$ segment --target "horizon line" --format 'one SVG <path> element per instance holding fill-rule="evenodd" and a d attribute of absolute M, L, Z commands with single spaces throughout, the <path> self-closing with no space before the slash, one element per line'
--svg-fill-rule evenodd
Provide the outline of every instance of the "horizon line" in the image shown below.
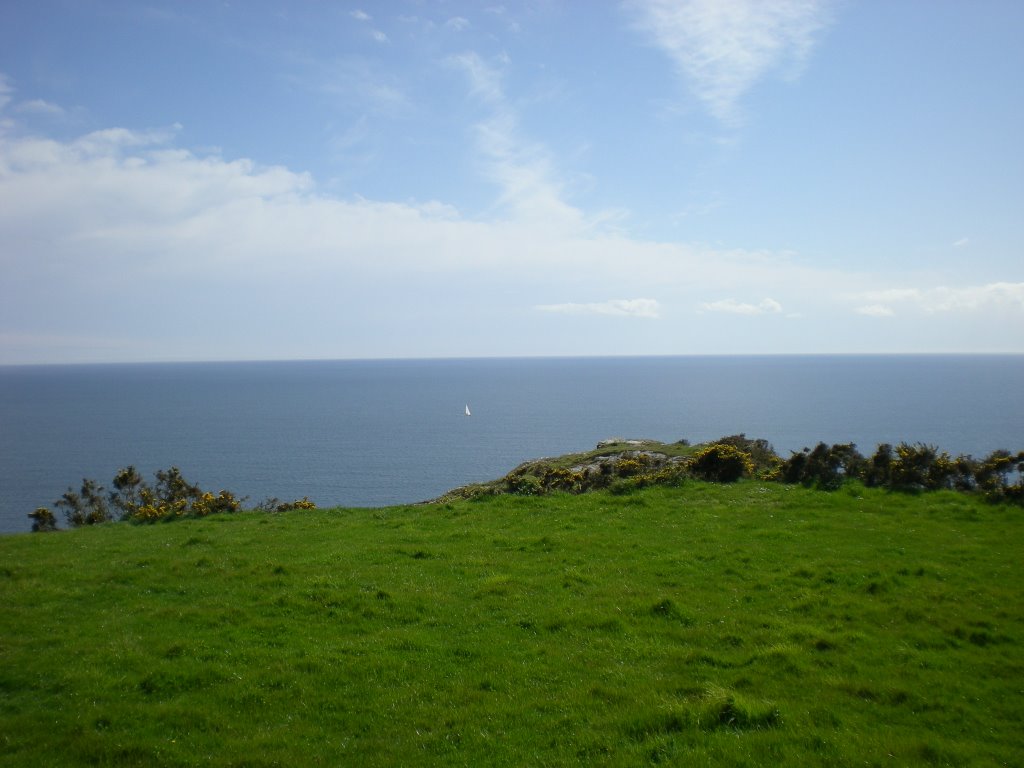
<path fill-rule="evenodd" d="M 352 362 L 436 362 L 540 360 L 594 360 L 690 358 L 776 358 L 821 357 L 1024 357 L 1024 352 L 994 352 L 990 351 L 950 352 L 861 352 L 731 352 L 671 353 L 617 354 L 587 354 L 575 355 L 545 354 L 531 355 L 425 356 L 349 357 L 244 358 L 151 359 L 145 360 L 49 361 L 25 362 L 0 362 L 0 368 L 114 366 L 153 365 L 258 364 Z"/>

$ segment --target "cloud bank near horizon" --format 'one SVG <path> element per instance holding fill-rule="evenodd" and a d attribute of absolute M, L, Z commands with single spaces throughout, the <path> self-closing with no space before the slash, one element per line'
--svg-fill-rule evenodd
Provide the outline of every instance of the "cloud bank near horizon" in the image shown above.
<path fill-rule="evenodd" d="M 224 150 L 206 136 L 222 127 L 187 100 L 158 105 L 168 124 L 111 120 L 74 101 L 0 70 L 0 363 L 176 359 L 879 351 L 1024 351 L 1024 338 L 990 329 L 1016 327 L 1024 317 L 1024 286 L 1008 233 L 993 241 L 976 212 L 915 237 L 859 207 L 873 189 L 861 177 L 889 167 L 886 156 L 863 155 L 852 167 L 836 167 L 861 128 L 814 159 L 807 140 L 815 132 L 795 115 L 792 131 L 756 136 L 743 115 L 762 84 L 782 75 L 795 90 L 838 14 L 834 3 L 815 0 L 632 1 L 603 10 L 588 41 L 596 51 L 612 43 L 647 51 L 604 72 L 618 88 L 602 89 L 601 104 L 584 103 L 590 83 L 572 81 L 574 58 L 555 60 L 542 31 L 568 21 L 561 6 L 476 13 L 470 5 L 436 17 L 397 15 L 374 7 L 334 9 L 334 21 L 349 32 L 340 56 L 330 35 L 325 52 L 238 45 L 240 59 L 278 73 L 296 110 L 318 100 L 330 105 L 315 113 L 329 160 L 305 150 L 299 139 L 258 134 L 244 149 Z M 699 109 L 666 110 L 675 80 L 688 89 Z M 170 40 L 183 29 L 170 14 L 151 19 Z M 221 93 L 241 92 L 255 80 L 226 80 Z M 282 20 L 296 39 L 317 39 L 290 20 Z M 668 86 L 650 75 L 655 64 L 666 70 Z M 268 25 L 264 42 L 278 42 L 278 25 Z M 288 129 L 312 122 L 297 112 Z M 941 220 L 930 207 L 921 213 L 930 223 Z M 865 219 L 880 231 L 863 235 Z"/>
<path fill-rule="evenodd" d="M 6 245 L 0 259 L 5 273 L 4 362 L 46 357 L 46 346 L 64 349 L 76 340 L 100 355 L 169 356 L 131 336 L 151 322 L 166 328 L 195 325 L 196 319 L 174 319 L 185 313 L 219 321 L 254 302 L 271 317 L 302 313 L 311 303 L 346 302 L 358 314 L 373 317 L 383 305 L 366 297 L 377 292 L 414 306 L 422 300 L 416 287 L 455 279 L 479 294 L 451 304 L 472 317 L 493 301 L 489 286 L 499 282 L 514 287 L 518 299 L 501 303 L 508 317 L 535 307 L 543 314 L 655 319 L 709 313 L 747 317 L 779 315 L 784 304 L 774 297 L 754 302 L 699 297 L 747 286 L 746 294 L 769 285 L 791 294 L 833 293 L 851 314 L 892 317 L 895 305 L 945 312 L 975 313 L 994 308 L 1020 314 L 1024 284 L 1001 283 L 956 289 L 868 289 L 851 296 L 835 287 L 872 279 L 794 263 L 788 255 L 715 250 L 691 245 L 646 242 L 589 226 L 583 216 L 558 217 L 556 228 L 536 227 L 535 208 L 485 220 L 467 218 L 439 200 L 418 204 L 338 198 L 325 194 L 308 174 L 240 159 L 198 155 L 174 145 L 179 127 L 156 130 L 106 129 L 66 141 L 5 133 L 0 139 L 0 222 Z M 536 302 L 537 293 L 579 293 L 581 285 L 631 287 L 646 298 L 593 302 Z M 35 332 L 26 320 L 38 323 L 39 307 L 20 298 L 34 295 L 43 284 L 52 301 L 46 312 L 55 322 Z M 118 321 L 91 325 L 101 306 L 114 307 Z M 302 350 L 308 355 L 345 355 L 351 351 L 342 347 Z M 239 347 L 240 356 L 262 355 L 251 339 Z M 80 336 L 58 330 L 71 319 Z M 350 354 L 372 355 L 373 349 L 356 348 Z M 808 302 L 787 297 L 788 305 Z"/>

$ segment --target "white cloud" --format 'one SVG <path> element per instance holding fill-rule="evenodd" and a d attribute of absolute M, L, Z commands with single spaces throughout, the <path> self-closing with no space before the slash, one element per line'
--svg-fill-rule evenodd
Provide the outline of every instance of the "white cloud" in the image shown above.
<path fill-rule="evenodd" d="M 384 43 L 389 42 L 389 38 L 385 33 L 379 30 L 373 30 L 372 36 L 376 42 L 380 43 Z"/>
<path fill-rule="evenodd" d="M 843 323 L 835 308 L 877 305 L 893 308 L 900 316 L 886 330 L 910 320 L 903 307 L 977 307 L 977 324 L 989 327 L 984 310 L 1024 307 L 1023 283 L 992 283 L 972 289 L 891 289 L 839 295 L 836 286 L 869 288 L 874 278 L 805 267 L 784 255 L 640 240 L 596 228 L 578 212 L 543 227 L 561 199 L 543 197 L 550 183 L 542 149 L 531 156 L 513 121 L 493 136 L 493 155 L 478 151 L 503 172 L 511 195 L 516 171 L 524 177 L 515 205 L 472 220 L 442 202 L 407 203 L 331 197 L 308 175 L 287 168 L 190 152 L 177 146 L 178 130 L 107 129 L 67 141 L 0 132 L 0 357 L 1 362 L 61 360 L 485 354 L 615 353 L 627 350 L 656 353 L 735 349 L 723 335 L 687 340 L 672 323 L 606 323 L 605 332 L 582 341 L 571 324 L 545 321 L 545 313 L 656 319 L 664 306 L 700 306 L 701 296 L 772 296 L 745 303 L 734 298 L 703 304 L 703 310 L 783 317 L 783 307 L 799 305 L 816 323 L 790 323 L 788 350 L 807 351 L 798 341 L 830 322 Z M 642 296 L 586 303 L 540 304 L 539 296 Z M 509 315 L 519 311 L 522 328 L 509 323 Z"/>
<path fill-rule="evenodd" d="M 645 318 L 655 319 L 659 317 L 660 306 L 657 300 L 646 298 L 638 299 L 617 299 L 596 303 L 570 303 L 539 305 L 534 307 L 540 311 L 564 314 L 583 315 L 598 315 Z"/>
<path fill-rule="evenodd" d="M 645 0 L 629 0 L 628 5 L 636 9 L 638 17 L 637 26 L 651 38 L 652 42 L 669 56 L 679 73 L 716 118 L 729 123 L 737 119 L 737 103 L 745 92 L 768 73 L 782 66 L 800 66 L 812 48 L 817 34 L 827 23 L 827 5 L 820 0 Z"/>
<path fill-rule="evenodd" d="M 445 27 L 458 32 L 464 31 L 470 27 L 470 23 L 469 20 L 463 17 L 452 17 L 445 23 Z"/>
<path fill-rule="evenodd" d="M 469 78 L 471 90 L 489 109 L 489 115 L 474 126 L 477 148 L 484 160 L 486 173 L 501 189 L 500 205 L 514 212 L 517 217 L 532 220 L 538 224 L 560 227 L 577 227 L 581 220 L 581 213 L 562 199 L 561 185 L 556 181 L 550 154 L 543 145 L 528 140 L 522 136 L 517 115 L 505 97 L 500 69 L 484 61 L 473 51 L 449 58 L 449 63 L 465 72 Z M 500 63 L 507 64 L 507 59 L 503 58 Z"/>
<path fill-rule="evenodd" d="M 700 311 L 717 312 L 745 315 L 777 314 L 782 312 L 782 305 L 777 301 L 771 298 L 766 298 L 756 304 L 740 302 L 732 298 L 706 303 L 700 305 Z"/>
<path fill-rule="evenodd" d="M 21 113 L 45 115 L 55 117 L 60 117 L 65 114 L 65 110 L 61 107 L 41 99 L 37 99 L 19 103 L 15 108 L 16 111 Z"/>
<path fill-rule="evenodd" d="M 893 288 L 869 291 L 856 295 L 858 300 L 882 304 L 887 304 L 893 302 L 915 301 L 920 299 L 921 295 L 921 291 L 917 289 L 906 289 L 902 288 L 894 289 Z"/>
<path fill-rule="evenodd" d="M 321 269 L 339 275 L 354 267 L 362 275 L 410 269 L 417 272 L 456 269 L 474 272 L 493 270 L 544 276 L 544 281 L 623 285 L 726 285 L 740 272 L 754 282 L 789 276 L 770 255 L 708 251 L 683 245 L 637 241 L 592 229 L 580 216 L 561 219 L 561 227 L 544 227 L 515 207 L 511 216 L 469 221 L 450 206 L 431 201 L 415 204 L 339 198 L 323 195 L 310 176 L 278 166 L 260 166 L 249 160 L 197 155 L 173 146 L 175 130 L 139 131 L 110 128 L 67 142 L 31 137 L 0 137 L 0 229 L 6 246 L 0 250 L 0 269 L 69 281 L 79 274 L 104 274 L 116 265 L 127 276 L 153 267 L 186 275 L 193 269 L 211 279 L 253 278 L 288 266 L 297 273 Z M 533 158 L 508 128 L 486 139 L 509 192 L 521 206 L 560 210 L 564 205 L 549 188 L 542 156 Z M 629 305 L 634 312 L 646 305 Z M 231 271 L 244 266 L 244 275 Z"/>
<path fill-rule="evenodd" d="M 355 19 L 362 22 L 368 22 L 372 20 L 372 17 L 368 14 L 360 9 L 357 9 L 350 12 L 350 16 Z"/>
<path fill-rule="evenodd" d="M 955 248 L 960 248 L 966 246 L 970 242 L 968 238 L 964 237 L 957 240 L 950 245 Z"/>
<path fill-rule="evenodd" d="M 1017 310 L 1024 310 L 1024 282 L 1017 283 L 999 282 L 978 286 L 968 286 L 957 288 L 940 287 L 928 292 L 924 300 L 925 308 L 930 311 L 937 312 L 961 310 L 972 311 L 988 306 L 996 305 Z"/>
<path fill-rule="evenodd" d="M 500 105 L 504 98 L 501 80 L 501 73 L 499 69 L 489 65 L 475 52 L 467 52 L 448 57 L 448 62 L 461 70 L 469 77 L 472 94 L 493 105 Z"/>
<path fill-rule="evenodd" d="M 1014 310 L 1024 310 L 1024 282 L 997 282 L 982 285 L 951 288 L 943 286 L 930 288 L 888 289 L 857 294 L 856 299 L 869 302 L 868 306 L 887 310 L 889 315 L 896 313 L 890 305 L 903 304 L 930 313 L 938 313 L 960 311 L 971 312 L 987 308 L 998 308 Z M 861 306 L 856 311 L 866 314 Z"/>

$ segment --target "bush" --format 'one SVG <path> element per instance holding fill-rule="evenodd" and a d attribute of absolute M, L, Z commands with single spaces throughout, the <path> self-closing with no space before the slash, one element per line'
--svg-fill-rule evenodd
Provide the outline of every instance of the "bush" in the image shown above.
<path fill-rule="evenodd" d="M 734 482 L 744 476 L 753 473 L 754 465 L 749 454 L 731 445 L 723 444 L 712 444 L 696 452 L 689 466 L 692 473 L 697 477 L 708 481 L 727 482 Z"/>
<path fill-rule="evenodd" d="M 650 484 L 677 487 L 684 484 L 686 477 L 685 467 L 677 463 L 671 463 L 651 473 L 643 476 Z"/>
<path fill-rule="evenodd" d="M 974 477 L 978 486 L 990 501 L 1009 501 L 1024 505 L 1024 451 L 1014 455 L 1005 450 L 996 450 L 975 467 Z M 1013 470 L 1019 474 L 1016 484 L 1010 484 L 1009 475 Z"/>
<path fill-rule="evenodd" d="M 772 445 L 764 439 L 751 439 L 746 437 L 745 433 L 720 438 L 715 444 L 731 446 L 747 454 L 754 465 L 754 470 L 770 472 L 777 469 L 780 461 Z"/>
<path fill-rule="evenodd" d="M 793 452 L 789 459 L 784 461 L 780 470 L 780 478 L 782 482 L 789 484 L 797 484 L 803 481 L 809 450 L 805 448 L 802 452 Z"/>
<path fill-rule="evenodd" d="M 110 500 L 113 506 L 120 510 L 122 520 L 131 517 L 133 513 L 142 503 L 140 494 L 145 485 L 143 479 L 134 466 L 129 466 L 120 470 L 115 476 L 113 483 L 115 491 L 110 493 Z"/>
<path fill-rule="evenodd" d="M 615 470 L 619 477 L 626 478 L 642 474 L 647 465 L 645 462 L 641 462 L 638 457 L 634 458 L 626 458 L 622 459 L 615 464 Z"/>
<path fill-rule="evenodd" d="M 564 468 L 554 467 L 546 470 L 541 481 L 544 490 L 549 491 L 560 491 L 574 493 L 578 493 L 583 490 L 584 474 L 576 472 Z"/>
<path fill-rule="evenodd" d="M 70 487 L 54 505 L 64 510 L 67 523 L 73 527 L 103 523 L 112 519 L 107 502 L 103 495 L 103 487 L 98 485 L 94 480 L 83 478 L 78 494 Z"/>
<path fill-rule="evenodd" d="M 189 512 L 193 515 L 203 517 L 211 514 L 237 512 L 241 507 L 241 501 L 228 491 L 223 490 L 217 495 L 207 492 L 201 494 L 199 498 L 194 501 Z"/>
<path fill-rule="evenodd" d="M 57 530 L 56 518 L 52 512 L 46 507 L 38 507 L 35 511 L 28 514 L 28 517 L 33 520 L 32 529 L 33 532 L 51 532 Z"/>
<path fill-rule="evenodd" d="M 301 499 L 286 503 L 281 503 L 276 506 L 275 511 L 280 512 L 299 510 L 314 510 L 317 508 L 315 503 L 309 500 L 307 496 Z"/>
<path fill-rule="evenodd" d="M 893 460 L 893 450 L 891 444 L 883 443 L 878 446 L 875 453 L 866 464 L 863 477 L 866 487 L 888 487 L 890 483 L 891 472 Z"/>
<path fill-rule="evenodd" d="M 516 474 L 505 477 L 505 485 L 508 493 L 527 496 L 540 495 L 543 491 L 543 486 L 540 479 L 534 475 L 530 474 Z"/>
<path fill-rule="evenodd" d="M 946 453 L 939 453 L 936 447 L 920 443 L 913 445 L 902 443 L 896 449 L 896 456 L 890 466 L 889 486 L 894 490 L 917 492 L 923 490 L 933 490 L 948 487 L 950 478 L 955 474 L 955 465 Z"/>
<path fill-rule="evenodd" d="M 118 471 L 113 480 L 114 490 L 104 497 L 104 489 L 91 479 L 84 479 L 78 493 L 70 487 L 54 505 L 64 510 L 68 524 L 73 527 L 103 523 L 116 519 L 111 509 L 119 511 L 119 519 L 140 522 L 150 522 L 188 516 L 203 516 L 240 510 L 243 502 L 230 491 L 223 490 L 216 494 L 210 493 L 187 481 L 177 467 L 155 472 L 155 485 L 149 486 L 132 465 Z M 28 516 L 33 519 L 33 531 L 56 530 L 56 523 L 48 509 L 41 507 Z"/>
<path fill-rule="evenodd" d="M 814 487 L 825 490 L 837 490 L 843 483 L 845 479 L 861 477 L 864 471 L 865 461 L 853 444 L 836 444 L 829 446 L 820 442 L 813 450 L 805 449 L 801 452 L 795 453 L 782 464 L 779 475 L 783 482 L 794 484 L 800 483 L 808 487 Z"/>

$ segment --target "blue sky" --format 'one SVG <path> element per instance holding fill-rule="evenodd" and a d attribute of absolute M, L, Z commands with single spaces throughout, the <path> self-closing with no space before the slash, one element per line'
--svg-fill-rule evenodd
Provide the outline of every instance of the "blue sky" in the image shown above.
<path fill-rule="evenodd" d="M 47 1 L 0 4 L 0 363 L 172 360 L 655 354 L 1024 352 L 1024 3 L 1013 1 L 631 0 L 624 2 L 171 2 Z"/>

